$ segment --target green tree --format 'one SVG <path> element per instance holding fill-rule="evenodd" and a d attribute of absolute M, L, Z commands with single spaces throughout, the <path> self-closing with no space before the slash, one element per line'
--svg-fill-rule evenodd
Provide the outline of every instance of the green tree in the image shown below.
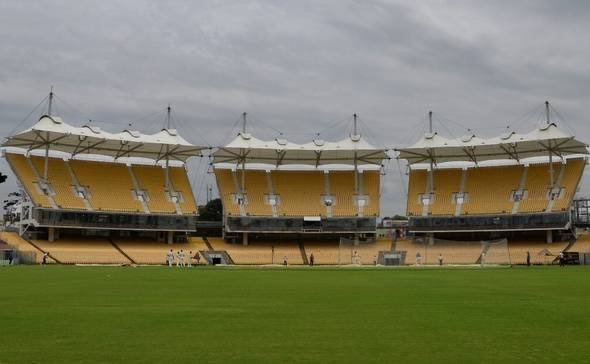
<path fill-rule="evenodd" d="M 219 199 L 214 199 L 210 201 L 205 205 L 199 206 L 199 220 L 206 221 L 222 221 L 222 204 L 221 199 L 217 198 Z"/>

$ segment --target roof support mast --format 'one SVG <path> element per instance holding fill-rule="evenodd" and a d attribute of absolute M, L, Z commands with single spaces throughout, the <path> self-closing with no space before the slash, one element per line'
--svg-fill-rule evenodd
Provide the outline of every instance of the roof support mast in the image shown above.
<path fill-rule="evenodd" d="M 47 136 L 45 152 L 44 169 L 44 171 L 43 178 L 46 183 L 48 180 L 48 164 L 49 144 L 49 140 L 50 136 L 48 131 Z M 51 117 L 53 102 L 54 93 L 53 92 L 53 86 L 51 86 L 49 95 L 48 104 L 48 110 L 47 115 Z"/>
<path fill-rule="evenodd" d="M 423 206 L 423 215 L 427 215 L 430 205 L 433 201 L 433 193 L 434 189 L 433 186 L 434 180 L 433 176 L 434 156 L 431 154 L 429 163 L 430 167 L 428 172 L 427 183 L 427 189 L 428 197 L 427 201 L 429 201 L 428 204 Z M 429 134 L 432 135 L 433 133 L 433 119 L 432 121 L 433 112 L 429 111 L 428 115 L 429 127 Z"/>
<path fill-rule="evenodd" d="M 550 185 L 551 192 L 553 192 L 554 184 L 554 172 L 552 156 L 553 154 L 551 146 L 551 140 L 548 140 L 549 166 L 550 182 L 549 187 Z M 546 124 L 549 125 L 551 124 L 550 115 L 550 106 L 549 101 L 545 101 L 546 120 Z"/>
<path fill-rule="evenodd" d="M 165 167 L 165 171 L 166 187 L 170 192 L 171 190 L 170 180 L 169 173 L 169 147 L 170 146 L 166 145 L 166 154 Z M 171 108 L 170 103 L 167 108 L 167 128 L 168 132 L 170 130 L 171 116 Z"/>
<path fill-rule="evenodd" d="M 358 164 L 357 155 L 355 151 L 354 158 L 354 180 L 355 184 L 354 188 L 354 192 L 357 196 L 359 193 L 359 185 Z M 357 125 L 357 115 L 355 112 L 353 115 L 353 132 L 352 136 L 353 140 L 357 138 L 358 134 Z"/>
<path fill-rule="evenodd" d="M 240 195 L 241 193 L 243 198 L 244 197 L 245 191 L 245 166 L 246 160 L 245 156 L 242 162 L 241 184 L 240 189 L 241 187 Z M 246 134 L 247 130 L 246 125 L 247 127 L 247 113 L 243 111 L 242 116 L 242 135 Z"/>

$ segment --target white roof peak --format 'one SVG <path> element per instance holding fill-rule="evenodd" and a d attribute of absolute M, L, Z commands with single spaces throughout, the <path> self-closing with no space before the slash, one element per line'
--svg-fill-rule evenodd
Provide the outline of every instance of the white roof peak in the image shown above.
<path fill-rule="evenodd" d="M 225 163 L 259 163 L 279 166 L 286 165 L 300 164 L 317 166 L 329 164 L 336 164 L 381 165 L 383 160 L 388 158 L 384 149 L 376 148 L 361 138 L 356 141 L 349 138 L 334 142 L 329 142 L 319 139 L 314 139 L 308 143 L 302 144 L 294 143 L 280 137 L 270 141 L 259 140 L 253 136 L 249 139 L 244 139 L 244 135 L 240 134 L 236 138 L 213 153 L 214 159 L 214 164 Z"/>
<path fill-rule="evenodd" d="M 53 116 L 43 116 L 31 127 L 7 138 L 1 146 L 21 148 L 30 150 L 43 149 L 49 146 L 50 150 L 68 153 L 75 156 L 81 153 L 110 156 L 116 159 L 122 157 L 138 157 L 158 160 L 169 158 L 183 161 L 192 156 L 197 156 L 204 147 L 193 145 L 177 134 L 175 130 L 163 130 L 155 134 L 143 134 L 136 130 L 125 130 L 119 133 L 109 133 L 93 125 L 86 125 L 78 127 L 67 124 L 61 118 Z"/>
<path fill-rule="evenodd" d="M 565 156 L 575 154 L 588 154 L 587 145 L 569 134 L 559 129 L 553 122 L 525 134 L 516 133 L 511 130 L 496 137 L 485 139 L 473 135 L 452 140 L 440 136 L 435 133 L 431 135 L 425 134 L 423 138 L 413 145 L 407 148 L 396 149 L 399 153 L 399 158 L 408 160 L 409 164 L 431 162 L 438 163 L 456 161 L 463 161 L 476 162 L 487 160 L 514 159 L 519 160 L 525 158 L 540 156 L 545 156 L 551 153 L 557 156 Z"/>

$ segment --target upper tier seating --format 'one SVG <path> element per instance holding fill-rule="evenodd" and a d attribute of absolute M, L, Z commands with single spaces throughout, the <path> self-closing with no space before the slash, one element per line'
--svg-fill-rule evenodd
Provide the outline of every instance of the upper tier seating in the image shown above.
<path fill-rule="evenodd" d="M 119 163 L 79 160 L 72 160 L 66 161 L 60 158 L 48 158 L 47 181 L 51 191 L 48 196 L 43 193 L 40 187 L 45 167 L 45 158 L 37 156 L 27 157 L 21 154 L 6 153 L 6 158 L 31 199 L 38 207 L 53 208 L 51 201 L 55 202 L 56 207 L 62 209 L 83 210 L 90 209 L 102 211 L 144 213 L 143 205 L 134 194 L 135 186 L 127 165 Z M 175 204 L 168 199 L 165 189 L 165 170 L 159 166 L 147 165 L 132 165 L 132 170 L 138 182 L 139 188 L 147 191 L 149 198 L 148 205 L 150 213 L 176 213 Z M 182 196 L 179 202 L 180 210 L 186 214 L 194 214 L 197 210 L 191 187 L 185 169 L 181 167 L 169 167 L 169 173 L 171 184 L 176 192 L 180 192 Z M 80 188 L 84 189 L 87 202 L 76 190 L 76 180 Z"/>
<path fill-rule="evenodd" d="M 82 210 L 86 209 L 83 199 L 76 194 L 74 187 L 74 183 L 67 168 L 66 163 L 63 159 L 53 158 L 48 158 L 48 180 L 55 194 L 53 197 L 56 203 L 59 208 L 78 209 Z M 31 159 L 34 167 L 40 176 L 43 174 L 44 168 L 44 158 L 36 156 L 32 156 Z"/>
<path fill-rule="evenodd" d="M 134 198 L 133 193 L 134 186 L 126 165 L 117 163 L 109 163 L 93 161 L 75 160 L 70 160 L 70 165 L 80 184 L 88 190 L 90 203 L 95 210 L 135 212 L 144 212 L 140 202 Z"/>
<path fill-rule="evenodd" d="M 428 174 L 427 170 L 419 169 L 411 169 L 409 175 L 408 189 L 407 204 L 407 214 L 410 216 L 420 216 L 422 213 L 423 204 L 422 206 L 420 199 L 420 195 L 425 193 L 426 189 Z"/>
<path fill-rule="evenodd" d="M 364 216 L 378 216 L 380 212 L 380 208 L 379 204 L 381 191 L 380 190 L 380 180 L 381 176 L 379 171 L 365 171 L 362 175 L 364 180 L 363 181 L 363 193 L 367 195 L 369 200 L 367 205 L 364 208 Z"/>
<path fill-rule="evenodd" d="M 218 189 L 222 203 L 224 208 L 224 212 L 228 215 L 240 215 L 240 209 L 238 204 L 236 204 L 234 199 L 233 194 L 236 193 L 235 184 L 232 175 L 232 171 L 228 169 L 215 169 L 215 174 L 217 182 Z"/>
<path fill-rule="evenodd" d="M 544 211 L 548 203 L 547 196 L 547 191 L 550 184 L 549 180 L 550 176 L 548 168 L 548 164 L 537 164 L 529 166 L 526 179 L 525 188 L 528 192 L 527 198 L 522 201 L 520 207 L 519 212 L 533 212 Z M 562 165 L 558 163 L 554 163 L 555 171 L 557 176 Z"/>
<path fill-rule="evenodd" d="M 457 212 L 454 195 L 463 192 L 465 196 L 463 202 L 458 210 L 460 215 L 492 214 L 510 214 L 513 210 L 517 213 L 533 213 L 566 211 L 569 207 L 575 193 L 586 163 L 585 159 L 569 159 L 565 164 L 559 163 L 553 163 L 555 185 L 563 192 L 550 204 L 549 196 L 550 176 L 548 163 L 541 164 L 482 167 L 469 168 L 464 171 L 460 169 L 434 169 L 433 176 L 433 198 L 428 208 L 428 215 L 452 216 Z M 410 170 L 408 191 L 407 212 L 409 216 L 418 216 L 422 215 L 423 208 L 421 196 L 427 193 L 428 170 Z M 522 193 L 524 197 L 519 203 L 515 203 L 513 196 L 517 192 Z M 464 175 L 464 185 L 461 192 L 461 184 L 462 175 Z M 520 182 L 524 182 L 522 190 L 520 188 Z"/>
<path fill-rule="evenodd" d="M 265 171 L 247 171 L 246 176 L 246 193 L 248 197 L 247 201 L 246 210 L 250 215 L 259 216 L 268 216 L 272 215 L 272 207 L 266 201 L 265 196 L 268 192 L 268 188 L 267 175 Z"/>
<path fill-rule="evenodd" d="M 181 193 L 183 198 L 179 204 L 181 209 L 184 214 L 197 214 L 197 207 L 193 195 L 192 188 L 190 184 L 186 170 L 182 167 L 169 167 L 169 177 L 172 185 L 175 191 Z"/>
<path fill-rule="evenodd" d="M 356 216 L 359 210 L 355 202 L 355 192 L 354 171 L 330 171 L 327 175 L 322 171 L 294 171 L 274 170 L 269 172 L 258 170 L 237 170 L 233 172 L 228 169 L 216 169 L 215 172 L 219 190 L 226 214 L 231 215 L 239 215 L 241 211 L 236 196 L 240 194 L 239 187 L 243 180 L 245 197 L 244 213 L 251 216 L 272 216 L 273 210 L 267 198 L 271 193 L 278 196 L 278 203 L 276 207 L 276 216 L 326 216 L 328 210 L 321 198 L 329 193 L 335 200 L 332 206 L 332 216 Z M 378 171 L 365 171 L 359 174 L 359 187 L 360 195 L 367 196 L 367 202 L 362 211 L 363 216 L 375 216 L 379 215 L 380 183 L 380 175 Z M 326 179 L 329 185 L 329 192 L 326 186 Z M 242 173 L 246 174 L 242 180 Z M 272 186 L 269 186 L 269 178 Z"/>
<path fill-rule="evenodd" d="M 325 215 L 325 208 L 321 201 L 321 197 L 324 192 L 324 173 L 317 171 L 273 171 L 271 173 L 273 182 L 274 192 L 280 196 L 279 215 L 294 216 L 318 216 Z"/>
<path fill-rule="evenodd" d="M 39 177 L 31 167 L 25 156 L 20 154 L 6 153 L 6 158 L 27 193 L 35 204 L 41 207 L 51 208 L 52 206 L 47 196 L 42 193 L 36 184 L 40 179 Z"/>
<path fill-rule="evenodd" d="M 511 191 L 518 189 L 520 180 L 523 170 L 523 166 L 500 166 L 496 167 L 489 167 L 471 168 L 467 170 L 467 177 L 465 183 L 465 191 L 468 197 L 462 208 L 462 213 L 467 214 L 488 214 L 511 213 L 513 202 L 510 198 Z"/>
<path fill-rule="evenodd" d="M 434 175 L 434 180 L 433 187 L 435 198 L 433 203 L 429 207 L 429 211 L 434 215 L 452 215 L 455 211 L 455 204 L 452 197 L 454 193 L 460 192 L 460 187 L 462 170 L 458 169 L 443 169 L 435 171 Z"/>
<path fill-rule="evenodd" d="M 166 185 L 165 172 L 161 167 L 157 166 L 137 165 L 133 165 L 132 168 L 141 189 L 147 190 L 149 197 L 148 206 L 151 213 L 166 213 L 170 214 L 176 212 L 174 203 L 169 200 L 166 195 L 167 190 Z"/>

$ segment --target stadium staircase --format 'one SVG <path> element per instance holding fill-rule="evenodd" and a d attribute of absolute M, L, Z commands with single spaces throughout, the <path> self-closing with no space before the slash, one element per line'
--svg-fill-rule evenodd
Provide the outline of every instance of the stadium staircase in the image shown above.
<path fill-rule="evenodd" d="M 229 254 L 225 251 L 209 251 L 201 250 L 203 251 L 198 251 L 211 266 L 213 263 L 213 257 L 216 255 L 221 255 L 224 262 L 229 265 L 233 265 L 235 264 L 233 260 Z"/>
<path fill-rule="evenodd" d="M 211 244 L 206 236 L 202 236 L 202 239 L 208 249 L 207 251 L 204 250 L 200 251 L 201 256 L 203 256 L 208 263 L 209 264 L 213 264 L 213 260 L 212 259 L 214 255 L 221 255 L 223 260 L 228 264 L 235 264 L 233 260 L 227 251 L 219 251 L 215 250 Z"/>
<path fill-rule="evenodd" d="M 298 239 L 298 244 L 302 259 L 304 265 L 309 265 L 309 261 L 306 253 L 303 241 L 300 239 Z"/>
<path fill-rule="evenodd" d="M 565 252 L 569 251 L 574 245 L 577 239 L 574 237 L 573 237 L 568 240 L 568 245 L 562 250 Z"/>
<path fill-rule="evenodd" d="M 113 247 L 122 255 L 128 260 L 129 260 L 131 264 L 137 264 L 137 262 L 135 261 L 125 252 L 117 245 L 113 239 L 109 238 L 108 239 L 108 240 Z"/>
<path fill-rule="evenodd" d="M 36 244 L 32 242 L 29 238 L 23 235 L 22 238 L 32 246 L 43 254 L 48 254 L 48 257 L 55 261 L 58 264 L 64 264 L 59 260 L 57 259 L 52 255 L 46 251 L 44 250 Z"/>
<path fill-rule="evenodd" d="M 210 243 L 207 237 L 205 236 L 203 236 L 202 239 L 208 248 L 209 251 L 212 252 L 214 251 L 214 249 Z"/>

